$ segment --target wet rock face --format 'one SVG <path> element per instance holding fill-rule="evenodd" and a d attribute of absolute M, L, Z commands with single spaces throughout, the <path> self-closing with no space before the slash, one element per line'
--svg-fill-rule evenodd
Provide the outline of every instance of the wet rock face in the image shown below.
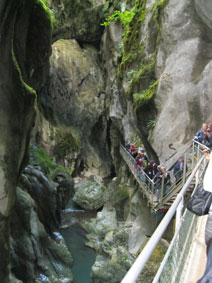
<path fill-rule="evenodd" d="M 0 249 L 1 257 L 6 260 L 0 262 L 0 277 L 2 282 L 8 282 L 9 244 L 8 228 L 9 226 L 7 217 L 11 214 L 11 210 L 14 203 L 17 181 L 27 161 L 27 152 L 30 136 L 30 131 L 33 125 L 35 116 L 34 106 L 35 96 L 35 92 L 44 81 L 48 64 L 48 59 L 50 54 L 51 32 L 51 25 L 48 17 L 40 2 L 35 0 L 23 1 L 18 1 L 12 0 L 8 1 L 2 0 L 0 4 L 0 16 L 1 20 L 0 31 L 0 55 L 1 59 L 0 72 L 0 112 L 1 118 L 0 129 L 1 133 L 0 146 Z M 42 29 L 38 28 L 42 25 Z"/>
<path fill-rule="evenodd" d="M 55 176 L 54 181 L 49 179 L 40 171 L 29 166 L 24 171 L 20 179 L 20 184 L 25 191 L 27 191 L 36 203 L 37 204 L 38 216 L 40 220 L 43 224 L 47 232 L 51 234 L 55 229 L 58 229 L 59 225 L 61 212 L 65 207 L 73 191 L 73 180 L 64 173 L 59 173 Z"/>
<path fill-rule="evenodd" d="M 92 234 L 96 235 L 99 239 L 103 240 L 106 234 L 116 229 L 117 229 L 117 224 L 116 213 L 115 209 L 111 208 L 109 209 L 104 209 L 100 212 L 97 213 L 97 215 L 96 219 L 93 219 L 90 223 L 86 224 L 86 229 Z M 98 240 L 97 243 L 98 245 Z"/>
<path fill-rule="evenodd" d="M 25 168 L 19 182 L 19 187 L 17 189 L 15 205 L 11 218 L 11 269 L 13 276 L 25 282 L 54 282 L 56 283 L 62 280 L 62 282 L 73 282 L 71 270 L 72 257 L 66 247 L 62 237 L 57 231 L 58 229 L 62 211 L 65 207 L 73 191 L 73 181 L 71 177 L 64 172 L 55 169 L 54 174 L 45 175 L 41 170 L 41 164 L 31 152 L 31 164 Z"/>
<path fill-rule="evenodd" d="M 82 144 L 82 159 L 85 166 L 98 175 L 106 176 L 110 175 L 112 165 L 107 142 L 107 124 L 105 112 L 106 94 L 105 96 L 103 76 L 98 58 L 97 50 L 93 46 L 85 45 L 81 48 L 76 40 L 60 40 L 53 44 L 52 50 L 50 75 L 47 87 L 40 95 L 42 103 L 44 108 L 49 109 L 49 113 L 54 113 L 48 118 L 50 119 L 54 117 L 57 122 L 67 127 L 72 127 L 77 132 Z"/>
<path fill-rule="evenodd" d="M 17 187 L 17 196 L 11 220 L 11 269 L 14 275 L 22 281 L 15 280 L 14 276 L 11 282 L 52 282 L 56 283 L 61 281 L 69 283 L 73 282 L 71 270 L 72 257 L 66 247 L 62 237 L 57 233 L 52 234 L 51 237 L 47 233 L 45 227 L 39 219 L 37 213 L 37 205 L 28 193 Z"/>
<path fill-rule="evenodd" d="M 50 0 L 49 3 L 55 14 L 56 15 L 57 23 L 53 36 L 53 39 L 56 40 L 60 38 L 75 38 L 82 42 L 98 42 L 101 36 L 103 28 L 99 25 L 103 22 L 104 12 L 104 7 L 106 3 L 106 0 L 98 0 L 100 1 L 93 0 L 89 1 L 85 0 L 80 1 L 78 0 L 67 1 L 61 0 Z"/>
<path fill-rule="evenodd" d="M 60 40 L 53 44 L 52 50 L 49 85 L 48 86 L 48 96 L 43 98 L 49 100 L 45 103 L 52 107 L 60 122 L 66 125 L 71 125 L 79 128 L 84 135 L 87 136 L 92 128 L 93 124 L 97 122 L 104 108 L 104 102 L 105 98 L 104 89 L 104 84 L 101 70 L 100 68 L 96 49 L 90 46 L 86 46 L 82 49 L 75 40 Z"/>

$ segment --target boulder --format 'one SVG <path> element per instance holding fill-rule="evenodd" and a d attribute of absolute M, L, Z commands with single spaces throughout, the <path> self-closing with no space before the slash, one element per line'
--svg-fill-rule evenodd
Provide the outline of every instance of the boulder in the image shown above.
<path fill-rule="evenodd" d="M 104 203 L 104 199 L 105 187 L 95 180 L 95 178 L 91 176 L 87 179 L 82 180 L 81 182 L 75 185 L 75 189 L 76 191 L 74 195 L 73 201 L 77 203 L 78 205 L 87 210 L 96 210 L 102 207 Z"/>
<path fill-rule="evenodd" d="M 109 259 L 103 256 L 97 256 L 96 261 L 92 268 L 91 278 L 92 278 L 94 282 L 98 283 L 105 282 L 117 283 L 121 282 L 121 281 L 131 266 L 133 262 L 133 257 L 129 254 L 127 250 L 121 246 L 115 249 L 111 249 L 110 253 L 110 257 Z"/>
<path fill-rule="evenodd" d="M 92 268 L 91 276 L 94 282 L 120 282 L 134 261 L 134 257 L 128 252 L 128 229 L 123 226 L 117 230 L 110 231 L 106 234 L 104 239 L 99 248 L 99 254 L 96 258 L 95 263 Z"/>
<path fill-rule="evenodd" d="M 83 223 L 83 227 L 88 231 L 90 236 L 88 236 L 89 239 L 93 237 L 96 239 L 96 243 L 94 243 L 94 247 L 97 248 L 99 243 L 98 240 L 99 239 L 102 241 L 107 233 L 116 229 L 117 229 L 117 224 L 116 213 L 115 209 L 111 207 L 110 209 L 105 209 L 105 208 L 100 212 L 97 213 L 97 217 L 89 222 L 87 222 Z"/>

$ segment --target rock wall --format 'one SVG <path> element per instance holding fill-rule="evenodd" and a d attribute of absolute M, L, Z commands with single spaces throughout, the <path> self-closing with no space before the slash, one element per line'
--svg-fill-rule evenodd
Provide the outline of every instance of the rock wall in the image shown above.
<path fill-rule="evenodd" d="M 63 37 L 69 39 L 65 41 L 58 40 L 54 43 L 51 61 L 51 70 L 46 90 L 41 92 L 41 104 L 44 109 L 49 109 L 47 119 L 52 120 L 67 127 L 73 127 L 78 134 L 81 140 L 79 172 L 85 171 L 105 177 L 113 173 L 120 177 L 124 164 L 121 160 L 119 152 L 119 144 L 131 140 L 138 145 L 143 144 L 150 158 L 159 163 L 168 163 L 170 158 L 174 158 L 177 151 L 183 149 L 203 122 L 211 120 L 211 112 L 209 107 L 212 98 L 210 78 L 211 42 L 210 31 L 211 27 L 209 10 L 212 5 L 207 1 L 177 1 L 173 0 L 165 1 L 138 1 L 129 2 L 119 6 L 121 13 L 126 9 L 131 10 L 135 7 L 132 21 L 126 26 L 119 20 L 105 28 L 100 41 L 100 36 L 97 44 L 83 35 L 79 37 L 70 28 L 70 34 Z M 128 235 L 124 241 L 123 247 L 125 255 L 136 254 L 146 237 L 152 233 L 158 220 L 154 219 L 141 196 L 135 189 L 135 184 L 130 184 L 130 190 L 135 194 L 131 197 L 127 197 L 117 183 L 111 192 L 102 212 L 88 229 L 94 238 L 100 233 L 100 243 L 96 248 L 99 254 L 92 270 L 92 277 L 95 283 L 104 280 L 112 280 L 109 274 L 113 273 L 111 266 L 111 261 L 116 265 L 121 265 L 116 256 L 119 250 L 107 250 L 107 241 L 116 238 L 117 228 L 121 222 L 125 223 L 122 228 Z M 127 199 L 118 201 L 119 193 L 125 195 Z M 112 14 L 115 3 L 105 12 Z M 121 280 L 121 274 L 119 278 L 113 277 L 114 282 Z M 128 180 L 121 180 L 120 185 L 124 184 Z M 104 227 L 105 223 L 109 226 L 108 230 Z M 110 224 L 112 218 L 115 223 Z M 102 231 L 108 232 L 102 235 Z"/>
<path fill-rule="evenodd" d="M 59 0 L 49 0 L 48 2 L 56 17 L 56 22 L 53 34 L 53 40 L 55 41 L 62 38 L 65 39 L 76 39 L 81 42 L 91 42 L 97 45 L 100 39 L 103 29 L 100 25 L 104 18 L 104 10 L 107 9 L 106 0 L 102 0 L 98 1 L 94 0 L 88 1 L 84 0 L 80 1 L 76 0 L 69 1 Z"/>
<path fill-rule="evenodd" d="M 48 1 L 53 13 L 48 9 L 43 1 L 37 0 L 24 1 L 2 0 L 0 6 L 0 15 L 2 20 L 0 27 L 0 53 L 1 57 L 0 76 L 0 113 L 2 118 L 0 125 L 1 132 L 0 149 L 0 252 L 4 259 L 0 264 L 0 277 L 3 283 L 8 282 L 9 270 L 9 219 L 15 199 L 15 191 L 21 173 L 27 162 L 27 151 L 30 139 L 30 132 L 34 124 L 35 116 L 34 106 L 36 94 L 38 92 L 38 108 L 41 113 L 34 135 L 34 141 L 41 145 L 58 161 L 76 174 L 83 173 L 89 175 L 94 174 L 106 177 L 113 175 L 121 176 L 123 164 L 119 152 L 119 144 L 131 140 L 138 145 L 143 144 L 150 158 L 165 164 L 179 149 L 184 147 L 203 123 L 212 119 L 210 107 L 212 101 L 211 84 L 211 13 L 212 5 L 210 1 L 175 0 L 163 1 L 150 0 L 124 1 L 119 5 L 114 1 L 69 1 L 56 0 Z M 135 244 L 137 235 L 152 229 L 152 227 L 143 228 L 142 215 L 147 212 L 131 209 L 136 198 L 128 198 L 118 208 L 113 201 L 108 201 L 104 208 L 107 213 L 115 205 L 115 219 L 121 221 L 120 215 L 124 214 L 122 220 L 132 222 L 128 240 L 124 242 L 125 251 L 135 253 L 140 243 Z M 133 11 L 132 21 L 126 25 L 120 19 L 104 29 L 99 25 L 104 19 L 105 14 L 110 15 L 117 7 L 122 13 L 126 9 Z M 54 41 L 47 82 L 46 77 L 51 49 L 51 33 Z M 115 189 L 115 197 L 119 197 L 119 185 Z M 138 207 L 142 205 L 141 199 L 137 196 Z M 113 235 L 108 235 L 106 241 L 110 240 Z M 50 32 L 54 21 L 54 31 Z M 106 268 L 110 269 L 110 263 Z"/>
<path fill-rule="evenodd" d="M 81 48 L 76 40 L 59 40 L 52 45 L 52 52 L 49 77 L 47 85 L 40 95 L 42 106 L 45 110 L 48 106 L 49 119 L 56 121 L 56 125 L 71 129 L 72 133 L 75 132 L 79 138 L 81 156 L 77 156 L 78 165 L 82 159 L 85 168 L 89 168 L 90 174 L 94 174 L 104 176 L 110 176 L 112 164 L 107 139 L 107 132 L 108 126 L 106 112 L 106 101 L 105 86 L 103 78 L 103 73 L 101 69 L 96 48 L 91 45 L 84 45 Z M 41 136 L 43 131 L 41 130 Z"/>
<path fill-rule="evenodd" d="M 40 1 L 17 1 L 13 0 L 7 1 L 2 0 L 0 4 L 0 15 L 1 19 L 0 30 L 0 55 L 1 59 L 0 72 L 0 109 L 1 119 L 0 128 L 1 132 L 0 147 L 0 232 L 0 253 L 2 259 L 0 263 L 0 274 L 1 282 L 8 282 L 9 270 L 9 220 L 15 199 L 15 192 L 19 176 L 26 163 L 27 157 L 27 152 L 30 136 L 30 131 L 33 126 L 35 113 L 34 106 L 36 91 L 44 81 L 48 63 L 51 47 L 51 24 L 48 12 Z"/>
<path fill-rule="evenodd" d="M 71 177 L 60 168 L 56 167 L 54 172 L 43 173 L 46 169 L 36 156 L 36 152 L 37 148 L 31 148 L 31 155 L 30 164 L 24 170 L 20 178 L 19 185 L 16 191 L 16 199 L 13 212 L 11 216 L 11 270 L 14 275 L 23 282 L 43 282 L 47 281 L 54 282 L 62 281 L 67 282 L 73 282 L 73 278 L 71 270 L 72 259 L 71 255 L 66 246 L 62 237 L 58 232 L 62 211 L 65 207 L 73 191 L 73 181 Z"/>
<path fill-rule="evenodd" d="M 45 199 L 45 193 L 43 193 L 43 201 L 40 197 L 40 203 L 36 204 L 28 192 L 20 188 L 17 188 L 16 199 L 14 211 L 11 217 L 11 270 L 14 275 L 22 281 L 19 282 L 56 282 L 73 282 L 73 277 L 71 271 L 72 258 L 67 248 L 61 235 L 54 230 L 53 231 L 50 237 L 48 229 L 45 228 L 52 224 L 53 220 L 58 221 L 54 216 L 55 211 L 52 209 L 47 211 L 43 216 L 47 216 L 45 220 L 38 216 L 39 215 L 38 211 L 46 204 L 52 203 L 55 197 L 51 197 L 51 201 L 48 203 Z M 36 192 L 35 183 L 33 187 Z M 48 196 L 52 196 L 52 194 L 48 194 Z M 50 218 L 51 223 L 48 223 Z M 53 229 L 56 229 L 55 224 Z M 51 218 L 48 217 L 50 214 Z"/>
<path fill-rule="evenodd" d="M 161 39 L 157 55 L 156 72 L 159 79 L 159 84 L 155 99 L 159 112 L 157 124 L 153 131 L 151 139 L 154 148 L 160 157 L 162 162 L 166 161 L 174 151 L 168 147 L 171 142 L 174 148 L 179 149 L 179 147 L 189 141 L 202 123 L 210 121 L 212 117 L 209 105 L 210 105 L 212 100 L 211 83 L 209 79 L 211 75 L 211 60 L 212 56 L 211 49 L 211 40 L 206 31 L 205 23 L 201 21 L 197 14 L 201 13 L 198 7 L 199 6 L 204 10 L 208 5 L 211 7 L 210 1 L 199 2 L 196 10 L 194 1 L 182 1 L 179 3 L 173 0 L 168 2 L 161 15 Z"/>

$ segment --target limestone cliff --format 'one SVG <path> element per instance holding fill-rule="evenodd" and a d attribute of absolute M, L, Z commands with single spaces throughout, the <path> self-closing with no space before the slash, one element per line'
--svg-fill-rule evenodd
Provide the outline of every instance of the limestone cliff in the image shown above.
<path fill-rule="evenodd" d="M 149 157 L 160 163 L 169 163 L 170 158 L 174 156 L 177 150 L 184 148 L 203 122 L 211 119 L 210 103 L 212 98 L 210 81 L 211 43 L 210 1 L 158 1 L 154 0 L 146 1 L 136 1 L 121 1 L 120 6 L 115 2 L 108 1 L 107 15 L 112 15 L 115 9 L 119 9 L 119 16 L 106 27 L 100 40 L 94 44 L 92 39 L 85 36 L 80 38 L 72 32 L 65 41 L 58 40 L 54 43 L 49 78 L 46 88 L 41 91 L 41 107 L 49 111 L 45 113 L 47 120 L 55 122 L 56 128 L 60 125 L 74 129 L 81 141 L 81 146 L 75 164 L 79 168 L 74 172 L 88 174 L 94 173 L 103 177 L 115 174 L 120 177 L 124 164 L 121 160 L 119 153 L 119 144 L 125 142 L 130 139 L 138 145 L 143 144 Z M 134 184 L 129 183 L 130 191 L 129 195 L 122 187 L 129 181 L 123 178 L 119 178 L 120 184 L 116 184 L 113 188 L 115 195 L 110 191 L 109 201 L 104 207 L 102 214 L 87 228 L 92 238 L 99 237 L 101 244 L 89 243 L 97 249 L 99 255 L 92 270 L 92 277 L 94 282 L 109 281 L 119 282 L 126 269 L 116 255 L 120 252 L 116 248 L 116 235 L 121 227 L 123 234 L 127 231 L 128 237 L 123 239 L 121 255 L 128 258 L 129 252 L 135 255 L 147 235 L 151 234 L 157 221 L 146 208 L 146 204 L 141 195 L 137 192 Z M 115 266 L 123 267 L 118 278 L 112 276 L 111 263 Z M 131 11 L 132 19 L 127 23 L 122 20 L 125 10 Z M 115 239 L 111 249 L 105 249 L 106 244 L 110 238 Z M 124 198 L 118 199 L 120 190 L 124 194 Z M 108 230 L 104 227 L 106 222 L 109 226 Z M 40 137 L 44 136 L 41 128 Z M 108 233 L 102 235 L 102 230 Z M 109 224 L 113 218 L 113 223 Z M 67 166 L 71 165 L 68 161 Z"/>
<path fill-rule="evenodd" d="M 47 118 L 69 127 L 73 127 L 78 134 L 81 141 L 80 159 L 81 169 L 85 168 L 104 176 L 110 175 L 113 171 L 113 165 L 117 173 L 119 161 L 118 144 L 129 139 L 143 144 L 150 157 L 161 163 L 166 162 L 176 153 L 176 149 L 183 147 L 200 127 L 202 122 L 210 120 L 211 116 L 209 107 L 211 98 L 209 77 L 211 56 L 210 51 L 211 44 L 210 35 L 210 21 L 204 11 L 211 4 L 189 1 L 179 3 L 173 1 L 133 1 L 129 6 L 122 5 L 122 14 L 127 8 L 133 12 L 133 19 L 127 28 L 119 21 L 112 23 L 106 28 L 99 43 L 100 49 L 96 49 L 92 40 L 86 40 L 86 36 L 79 40 L 80 45 L 75 40 L 59 41 L 53 45 L 53 53 L 51 59 L 51 68 L 47 86 L 40 92 L 41 104 L 53 118 Z M 69 38 L 78 38 L 73 31 Z M 105 12 L 112 14 L 112 6 Z M 84 42 L 88 42 L 87 46 Z"/>
<path fill-rule="evenodd" d="M 1 59 L 0 74 L 0 110 L 1 118 L 0 129 L 1 133 L 0 146 L 0 214 L 0 252 L 1 256 L 0 267 L 0 274 L 1 282 L 8 282 L 9 270 L 9 220 L 14 202 L 16 186 L 22 170 L 26 164 L 27 158 L 27 153 L 30 137 L 30 132 L 33 126 L 35 113 L 34 106 L 36 96 L 36 92 L 44 81 L 51 49 L 51 23 L 49 13 L 45 8 L 42 1 L 17 1 L 13 0 L 7 1 L 3 0 L 0 4 L 0 15 L 1 19 L 0 30 L 0 55 Z"/>
<path fill-rule="evenodd" d="M 118 265 L 123 265 L 118 259 L 118 254 L 131 258 L 129 253 L 135 254 L 143 240 L 139 238 L 139 234 L 151 233 L 154 225 L 147 226 L 142 215 L 148 215 L 147 219 L 152 219 L 152 215 L 146 211 L 145 202 L 128 176 L 119 153 L 119 145 L 130 139 L 138 145 L 143 144 L 150 158 L 162 163 L 168 162 L 178 149 L 183 148 L 204 122 L 212 119 L 210 107 L 212 100 L 211 84 L 212 36 L 212 5 L 210 0 L 131 0 L 116 1 L 106 0 L 96 1 L 30 0 L 26 1 L 2 0 L 0 6 L 0 15 L 2 20 L 0 26 L 0 53 L 1 57 L 0 76 L 0 111 L 1 115 L 0 164 L 0 254 L 4 256 L 0 263 L 0 274 L 1 282 L 9 282 L 9 219 L 15 199 L 15 191 L 20 177 L 27 162 L 30 134 L 35 122 L 35 102 L 38 102 L 36 123 L 31 140 L 43 148 L 56 161 L 65 167 L 76 176 L 82 173 L 86 176 L 93 174 L 108 177 L 118 176 L 119 183 L 115 184 L 104 207 L 103 219 L 107 221 L 107 212 L 113 211 L 115 225 L 101 240 L 99 247 L 99 256 L 93 270 L 93 280 L 102 280 L 100 271 L 105 270 L 105 278 L 110 281 L 111 264 L 115 258 Z M 106 17 L 112 15 L 115 10 L 120 10 L 106 28 L 99 25 Z M 28 199 L 27 205 L 34 216 L 34 202 L 18 190 L 20 198 Z M 121 251 L 117 249 L 116 243 L 119 243 L 119 236 L 123 239 Z M 107 247 L 113 238 L 115 245 L 113 252 Z M 131 193 L 121 187 L 124 182 L 131 187 Z M 104 254 L 103 266 L 96 268 L 102 260 Z M 126 18 L 125 11 L 130 11 L 130 17 Z M 119 277 L 126 271 L 127 264 Z M 52 55 L 49 61 L 52 43 Z M 124 229 L 119 234 L 118 228 Z M 114 277 L 117 282 L 121 279 Z"/>

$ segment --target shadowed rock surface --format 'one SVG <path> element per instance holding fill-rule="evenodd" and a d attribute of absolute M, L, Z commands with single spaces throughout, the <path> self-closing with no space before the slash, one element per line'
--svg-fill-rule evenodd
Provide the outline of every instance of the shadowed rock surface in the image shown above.
<path fill-rule="evenodd" d="M 17 190 L 17 198 L 15 202 L 16 188 L 24 169 L 28 163 L 28 150 L 31 132 L 34 126 L 32 140 L 49 154 L 53 160 L 75 175 L 110 177 L 118 176 L 117 181 L 104 197 L 104 208 L 90 224 L 90 244 L 96 248 L 99 254 L 92 270 L 92 280 L 97 283 L 106 280 L 113 282 L 120 282 L 123 275 L 148 234 L 152 233 L 156 225 L 145 201 L 132 182 L 119 153 L 119 145 L 130 140 L 137 145 L 143 145 L 149 157 L 159 163 L 168 164 L 178 150 L 183 149 L 203 123 L 212 120 L 211 110 L 212 98 L 211 70 L 212 54 L 212 19 L 211 15 L 212 5 L 209 0 L 130 1 L 76 1 L 54 0 L 50 1 L 30 0 L 26 1 L 2 0 L 0 4 L 0 55 L 1 59 L 0 72 L 0 112 L 1 116 L 0 129 L 1 133 L 0 146 L 0 246 L 0 277 L 3 283 L 14 280 L 14 273 L 9 280 L 9 225 L 14 202 L 16 210 L 11 223 L 21 222 L 26 230 L 12 229 L 11 252 L 14 264 L 11 269 L 21 278 L 20 270 L 25 268 L 25 262 L 17 263 L 21 253 L 14 239 L 15 235 L 23 237 L 30 255 L 26 262 L 26 281 L 34 280 L 36 273 L 44 270 L 44 265 L 48 266 L 56 249 L 46 233 L 52 234 L 60 219 L 60 209 L 65 206 L 66 201 L 61 195 L 65 193 L 69 199 L 71 185 L 63 175 L 53 179 L 51 185 L 45 180 L 46 172 L 39 173 L 39 168 L 26 169 L 21 178 L 25 180 L 25 191 Z M 126 28 L 119 20 L 104 28 L 100 25 L 106 15 L 111 15 L 116 9 L 134 11 L 133 19 Z M 43 240 L 50 246 L 46 251 L 45 263 L 40 262 Z M 59 273 L 52 270 L 44 276 L 58 280 Z M 118 237 L 123 238 L 123 245 L 117 249 Z M 25 257 L 27 252 L 24 246 L 20 246 Z M 123 267 L 120 273 L 116 273 L 116 268 Z M 38 114 L 35 124 L 35 108 Z M 50 62 L 51 45 L 54 40 Z M 51 10 L 44 4 L 48 2 Z M 111 243 L 112 250 L 107 246 Z M 34 264 L 35 258 L 39 264 Z"/>

